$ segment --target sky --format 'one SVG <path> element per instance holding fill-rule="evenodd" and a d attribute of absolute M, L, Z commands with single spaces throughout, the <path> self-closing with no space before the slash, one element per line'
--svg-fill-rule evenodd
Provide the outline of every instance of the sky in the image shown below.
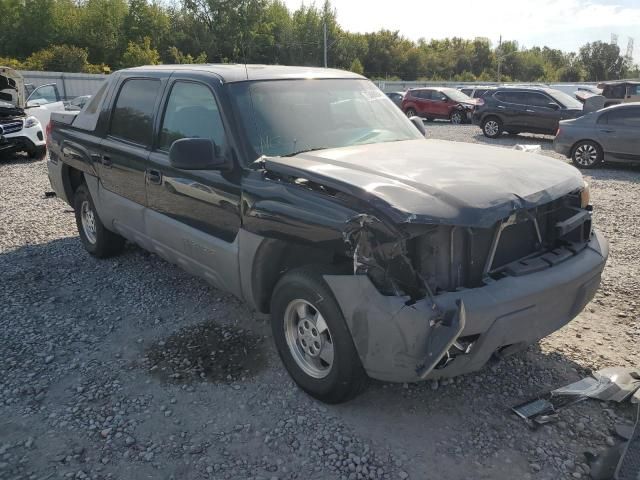
<path fill-rule="evenodd" d="M 640 0 L 494 0 L 490 1 L 482 0 L 332 0 L 340 24 L 344 29 L 354 32 L 364 32 L 382 29 L 399 30 L 401 34 L 413 40 L 421 38 L 436 39 L 455 36 L 464 38 L 487 37 L 497 46 L 500 34 L 506 40 L 516 40 L 522 47 L 547 46 L 568 51 L 577 51 L 581 45 L 597 40 L 610 42 L 612 33 L 618 35 L 618 43 L 624 56 L 629 36 L 635 38 L 634 61 L 640 64 Z M 312 0 L 283 0 L 290 9 L 296 9 L 302 4 L 311 5 Z M 322 5 L 322 0 L 316 0 L 316 5 Z"/>

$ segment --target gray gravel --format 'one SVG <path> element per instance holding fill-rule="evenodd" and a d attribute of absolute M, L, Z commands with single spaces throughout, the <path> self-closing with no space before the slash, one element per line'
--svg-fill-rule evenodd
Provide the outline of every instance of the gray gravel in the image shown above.
<path fill-rule="evenodd" d="M 509 412 L 509 407 L 542 391 L 576 380 L 590 370 L 610 365 L 639 365 L 638 276 L 640 269 L 640 169 L 614 167 L 597 170 L 589 175 L 596 212 L 595 223 L 611 239 L 611 256 L 599 294 L 576 321 L 524 353 L 488 367 L 478 374 L 420 385 L 373 383 L 366 393 L 349 404 L 331 407 L 312 401 L 295 387 L 280 364 L 271 342 L 267 320 L 248 311 L 241 302 L 204 284 L 164 261 L 130 244 L 118 258 L 99 261 L 82 251 L 71 210 L 62 201 L 43 197 L 48 187 L 45 163 L 13 159 L 0 165 L 0 479 L 94 478 L 261 479 L 537 479 L 588 478 L 583 452 L 600 450 L 617 441 L 612 428 L 632 418 L 631 407 L 588 401 L 563 411 L 558 422 L 532 432 Z M 429 137 L 511 146 L 515 143 L 541 143 L 545 153 L 550 153 L 550 137 L 521 135 L 488 142 L 476 127 L 428 123 Z"/>

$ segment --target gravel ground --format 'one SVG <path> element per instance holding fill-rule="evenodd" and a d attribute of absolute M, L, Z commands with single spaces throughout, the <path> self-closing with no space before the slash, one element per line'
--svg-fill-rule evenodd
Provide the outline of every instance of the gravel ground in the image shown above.
<path fill-rule="evenodd" d="M 597 452 L 618 441 L 612 433 L 614 425 L 632 420 L 631 406 L 588 401 L 563 410 L 558 421 L 532 432 L 508 408 L 543 391 L 577 380 L 594 368 L 640 365 L 639 283 L 640 259 L 640 168 L 607 167 L 589 173 L 597 227 L 611 240 L 611 255 L 600 291 L 582 314 L 568 326 L 523 353 L 451 381 L 408 385 L 373 382 L 364 395 L 343 406 L 324 406 L 298 391 L 280 364 L 270 338 L 267 319 L 251 313 L 242 303 L 131 244 L 119 258 L 97 261 L 82 250 L 70 208 L 58 199 L 43 197 L 48 187 L 45 163 L 14 158 L 0 164 L 0 479 L 114 478 L 205 479 L 515 479 L 589 478 L 584 451 Z M 545 154 L 552 155 L 550 137 L 521 135 L 488 142 L 475 127 L 436 122 L 428 125 L 429 137 L 510 146 L 516 143 L 541 144 Z"/>

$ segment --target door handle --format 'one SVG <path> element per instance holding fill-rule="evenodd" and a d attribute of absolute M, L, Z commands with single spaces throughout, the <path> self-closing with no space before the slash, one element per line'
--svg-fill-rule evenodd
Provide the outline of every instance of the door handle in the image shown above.
<path fill-rule="evenodd" d="M 529 113 L 535 113 L 535 111 L 530 109 L 526 109 L 525 111 Z"/>
<path fill-rule="evenodd" d="M 498 108 L 503 109 L 505 109 L 507 107 L 499 105 L 498 104 Z"/>
<path fill-rule="evenodd" d="M 605 129 L 600 129 L 600 132 L 603 133 L 613 133 L 614 131 L 615 130 Z"/>
<path fill-rule="evenodd" d="M 146 172 L 146 176 L 149 184 L 161 184 L 162 180 L 162 176 L 161 172 L 152 169 L 148 169 Z"/>
<path fill-rule="evenodd" d="M 102 165 L 108 168 L 110 168 L 112 165 L 112 161 L 110 157 L 106 155 L 102 155 L 101 160 Z"/>

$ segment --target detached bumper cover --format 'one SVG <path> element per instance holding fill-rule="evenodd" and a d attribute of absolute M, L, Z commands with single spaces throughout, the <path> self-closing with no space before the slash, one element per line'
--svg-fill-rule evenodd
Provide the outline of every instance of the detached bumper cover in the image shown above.
<path fill-rule="evenodd" d="M 483 287 L 438 295 L 435 299 L 437 308 L 428 298 L 406 306 L 407 298 L 381 295 L 365 275 L 324 276 L 341 307 L 363 365 L 370 377 L 386 381 L 411 382 L 429 378 L 451 377 L 480 369 L 498 349 L 505 346 L 530 344 L 550 334 L 575 318 L 593 297 L 600 283 L 601 274 L 608 256 L 608 242 L 595 230 L 588 246 L 562 262 L 540 271 L 517 277 L 505 277 Z M 459 310 L 460 303 L 464 305 L 465 316 L 460 336 L 479 335 L 469 352 L 457 356 L 442 369 L 423 370 L 429 359 L 442 357 L 446 352 L 441 341 L 437 341 L 440 312 L 450 313 Z"/>

